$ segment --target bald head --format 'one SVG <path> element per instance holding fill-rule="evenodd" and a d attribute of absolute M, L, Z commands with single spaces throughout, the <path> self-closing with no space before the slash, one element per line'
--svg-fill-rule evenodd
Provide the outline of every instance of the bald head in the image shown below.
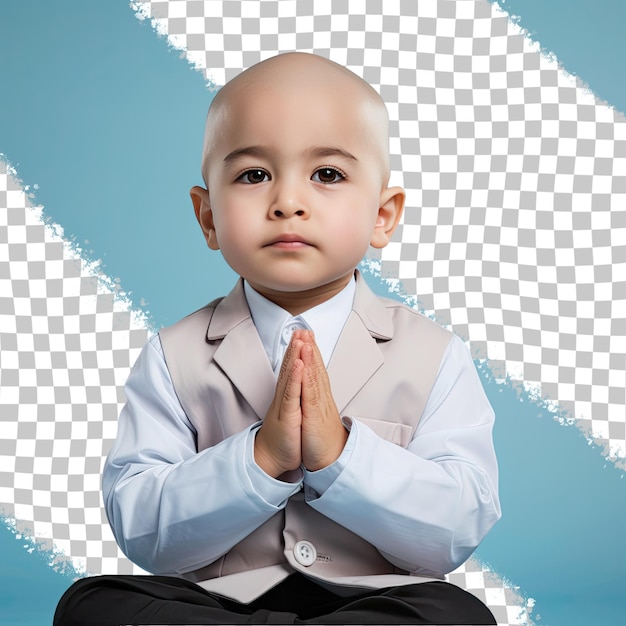
<path fill-rule="evenodd" d="M 272 57 L 249 68 L 227 83 L 216 95 L 208 111 L 204 141 L 202 170 L 205 182 L 211 155 L 220 137 L 229 127 L 229 122 L 236 123 L 233 117 L 239 107 L 253 107 L 261 96 L 275 97 L 277 115 L 287 95 L 291 101 L 318 101 L 329 117 L 348 110 L 356 131 L 367 137 L 380 162 L 385 180 L 389 178 L 388 116 L 386 107 L 380 95 L 364 80 L 346 68 L 323 57 L 307 53 L 293 52 Z"/>

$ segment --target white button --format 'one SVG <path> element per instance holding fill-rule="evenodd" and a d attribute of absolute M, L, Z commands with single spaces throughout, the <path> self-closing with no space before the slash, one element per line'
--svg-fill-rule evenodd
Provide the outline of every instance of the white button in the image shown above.
<path fill-rule="evenodd" d="M 282 339 L 286 345 L 291 341 L 291 336 L 296 329 L 303 329 L 304 325 L 299 320 L 295 319 L 288 322 L 284 327 L 282 333 Z"/>
<path fill-rule="evenodd" d="M 289 325 L 285 326 L 282 332 L 282 339 L 285 344 L 288 344 L 295 329 L 296 328 L 292 325 Z"/>
<path fill-rule="evenodd" d="M 300 541 L 295 544 L 293 551 L 296 561 L 303 566 L 308 567 L 315 563 L 317 556 L 316 550 L 312 543 L 305 541 Z"/>

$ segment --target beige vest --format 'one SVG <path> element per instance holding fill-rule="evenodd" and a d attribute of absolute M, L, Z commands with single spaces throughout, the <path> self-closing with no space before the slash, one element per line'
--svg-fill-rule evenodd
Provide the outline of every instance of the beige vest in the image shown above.
<path fill-rule="evenodd" d="M 363 422 L 383 438 L 404 447 L 410 442 L 433 384 L 444 351 L 450 339 L 449 333 L 417 312 L 397 302 L 376 298 L 357 272 L 357 284 L 353 308 L 329 363 L 328 370 L 334 397 L 340 414 Z M 264 418 L 273 397 L 275 378 L 247 306 L 241 280 L 227 297 L 213 302 L 160 333 L 165 359 L 180 403 L 197 432 L 197 448 L 200 452 Z M 326 580 L 348 577 L 406 573 L 384 559 L 375 547 L 308 506 L 301 492 L 291 497 L 285 509 L 273 516 L 214 563 L 184 576 L 196 582 L 246 571 L 285 564 L 310 576 Z M 293 553 L 302 541 L 311 542 L 318 556 L 313 563 L 305 565 Z"/>

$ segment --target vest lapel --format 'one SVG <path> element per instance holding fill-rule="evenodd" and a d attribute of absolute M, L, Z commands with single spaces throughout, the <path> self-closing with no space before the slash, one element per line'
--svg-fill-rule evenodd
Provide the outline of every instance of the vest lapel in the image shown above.
<path fill-rule="evenodd" d="M 223 339 L 213 355 L 214 360 L 256 413 L 259 419 L 263 419 L 273 398 L 276 382 L 272 369 L 253 321 L 245 297 L 241 279 L 231 293 L 218 304 L 207 331 L 208 341 Z"/>
<path fill-rule="evenodd" d="M 393 336 L 393 324 L 385 307 L 371 291 L 358 271 L 355 275 L 357 279 L 354 306 L 341 334 L 328 366 L 329 377 L 337 409 L 341 413 L 353 398 L 383 364 L 384 359 L 375 339 L 388 340 Z"/>
<path fill-rule="evenodd" d="M 383 357 L 375 341 L 357 316 L 352 312 L 345 326 L 329 363 L 328 370 L 333 396 L 339 413 L 341 413 L 352 399 L 383 364 Z"/>

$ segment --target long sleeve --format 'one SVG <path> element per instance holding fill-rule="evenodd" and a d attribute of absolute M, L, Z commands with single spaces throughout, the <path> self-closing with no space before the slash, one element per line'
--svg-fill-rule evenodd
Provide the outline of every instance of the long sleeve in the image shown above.
<path fill-rule="evenodd" d="M 497 491 L 497 465 L 492 440 L 493 412 L 486 398 L 469 353 L 461 340 L 455 337 L 448 346 L 423 414 L 410 445 L 404 449 L 381 438 L 358 420 L 343 419 L 351 429 L 347 447 L 336 463 L 318 472 L 305 472 L 305 494 L 312 507 L 375 545 L 386 558 L 398 566 L 416 574 L 440 576 L 452 570 L 466 560 L 501 515 Z"/>
<path fill-rule="evenodd" d="M 194 429 L 180 406 L 163 357 L 158 336 L 154 336 L 143 349 L 126 383 L 127 402 L 120 415 L 117 438 L 105 464 L 103 475 L 103 494 L 107 515 L 117 541 L 127 556 L 141 567 L 153 573 L 184 573 L 204 566 L 214 561 L 286 505 L 288 498 L 301 488 L 301 483 L 286 483 L 267 476 L 254 464 L 252 451 L 254 427 L 245 430 L 202 452 L 197 453 Z"/>

